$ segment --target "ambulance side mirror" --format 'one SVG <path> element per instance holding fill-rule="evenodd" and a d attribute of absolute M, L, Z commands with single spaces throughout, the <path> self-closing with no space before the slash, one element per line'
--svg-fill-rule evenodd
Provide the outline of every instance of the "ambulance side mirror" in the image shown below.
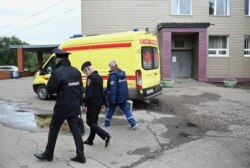
<path fill-rule="evenodd" d="M 49 73 L 50 74 L 52 70 L 52 69 L 49 65 L 47 68 L 47 73 Z"/>

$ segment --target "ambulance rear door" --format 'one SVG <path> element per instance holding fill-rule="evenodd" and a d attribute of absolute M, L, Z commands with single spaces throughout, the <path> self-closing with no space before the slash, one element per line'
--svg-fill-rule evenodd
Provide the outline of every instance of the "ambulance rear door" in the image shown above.
<path fill-rule="evenodd" d="M 148 98 L 153 97 L 161 93 L 160 78 L 160 66 L 159 59 L 158 48 L 157 47 L 149 46 L 143 46 L 141 49 L 141 61 L 142 66 L 141 75 L 141 84 L 142 92 L 144 98 Z"/>

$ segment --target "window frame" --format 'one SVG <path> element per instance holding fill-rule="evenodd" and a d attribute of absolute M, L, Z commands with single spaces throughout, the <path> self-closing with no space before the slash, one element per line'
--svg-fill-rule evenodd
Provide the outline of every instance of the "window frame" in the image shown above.
<path fill-rule="evenodd" d="M 210 46 L 208 44 L 208 49 L 208 57 L 229 57 L 229 36 L 227 35 L 209 35 L 208 39 L 209 40 L 209 36 L 210 37 L 226 37 L 226 41 L 227 39 L 226 43 L 227 47 L 226 45 L 227 48 L 226 49 L 222 48 L 209 48 L 209 47 Z M 215 54 L 209 54 L 209 51 L 214 51 L 217 53 Z M 226 51 L 226 54 L 219 54 L 220 51 Z M 208 43 L 209 44 L 209 42 L 209 41 L 208 42 Z"/>
<path fill-rule="evenodd" d="M 244 37 L 244 57 L 250 57 L 250 39 L 250 35 L 245 35 Z M 246 42 L 246 38 L 248 38 L 249 40 L 248 41 L 249 45 L 248 43 L 249 47 L 249 48 L 245 48 L 246 47 L 245 40 Z M 249 53 L 249 54 L 245 54 L 245 51 L 248 51 Z M 247 37 L 247 36 L 248 36 L 249 37 Z"/>
<path fill-rule="evenodd" d="M 192 15 L 192 0 L 189 0 L 190 4 L 189 8 L 190 12 L 189 14 L 182 14 L 180 13 L 181 5 L 181 0 L 171 0 L 171 15 L 179 16 L 178 15 L 184 16 L 188 16 Z M 174 13 L 173 10 L 173 5 L 174 1 L 177 1 L 177 13 Z"/>
<path fill-rule="evenodd" d="M 219 14 L 221 15 L 217 14 L 217 8 L 218 10 L 217 5 L 217 1 L 219 0 L 212 0 L 213 2 L 214 7 L 213 10 L 213 14 L 210 14 L 210 0 L 209 1 L 209 15 L 212 16 L 230 16 L 230 9 L 231 5 L 230 0 L 226 0 L 227 2 L 226 8 L 227 6 L 226 10 L 226 14 L 225 15 L 223 14 L 224 15 Z"/>

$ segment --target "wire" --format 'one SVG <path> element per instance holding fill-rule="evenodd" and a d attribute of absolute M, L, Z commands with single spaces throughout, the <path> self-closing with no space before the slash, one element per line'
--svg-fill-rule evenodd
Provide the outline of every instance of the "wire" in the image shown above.
<path fill-rule="evenodd" d="M 55 19 L 56 18 L 57 18 L 70 12 L 77 8 L 78 7 L 74 7 L 66 11 L 64 11 L 64 12 L 49 19 L 44 20 L 33 25 L 27 26 L 22 29 L 25 29 L 30 28 L 36 26 L 37 26 L 46 22 L 48 22 Z M 16 31 L 19 32 L 21 31 Z"/>
<path fill-rule="evenodd" d="M 0 26 L 0 30 L 14 25 L 29 19 L 38 15 L 45 12 L 46 11 L 51 9 L 55 7 L 59 4 L 60 4 L 65 0 L 61 0 L 51 6 L 41 10 L 42 11 L 39 11 L 31 15 L 26 18 L 21 19 L 15 22 L 11 23 L 7 25 L 5 25 L 1 27 Z"/>

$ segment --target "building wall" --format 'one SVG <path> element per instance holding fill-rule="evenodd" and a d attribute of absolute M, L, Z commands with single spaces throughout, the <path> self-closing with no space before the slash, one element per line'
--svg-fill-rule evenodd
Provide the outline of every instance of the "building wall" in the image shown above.
<path fill-rule="evenodd" d="M 0 80 L 3 79 L 10 79 L 12 76 L 12 72 L 10 71 L 0 71 Z"/>
<path fill-rule="evenodd" d="M 87 35 L 94 34 L 110 33 L 117 32 L 133 30 L 135 27 L 141 30 L 145 30 L 146 27 L 149 27 L 151 31 L 156 29 L 157 23 L 164 21 L 160 18 L 164 18 L 168 16 L 170 11 L 169 2 L 164 0 L 125 0 L 127 1 L 121 0 L 82 0 L 82 33 Z"/>
<path fill-rule="evenodd" d="M 208 29 L 208 35 L 225 35 L 229 36 L 229 57 L 224 57 L 220 58 L 208 57 L 207 68 L 207 77 L 210 78 L 236 77 L 239 78 L 250 78 L 250 69 L 247 67 L 250 67 L 250 58 L 244 57 L 244 35 L 250 35 L 250 16 L 244 16 L 244 0 L 231 0 L 231 5 L 230 16 L 220 16 L 222 17 L 214 16 L 209 16 L 209 22 L 213 24 Z"/>
<path fill-rule="evenodd" d="M 244 35 L 250 35 L 250 16 L 244 16 L 244 0 L 231 0 L 230 16 L 209 16 L 209 0 L 192 0 L 192 15 L 186 16 L 175 16 L 171 15 L 171 0 L 166 1 L 164 0 L 125 0 L 127 1 L 119 0 L 82 0 L 82 33 L 86 35 L 119 32 L 133 30 L 135 27 L 143 31 L 147 26 L 152 32 L 159 33 L 156 28 L 159 23 L 164 22 L 208 22 L 212 24 L 208 29 L 208 35 L 229 35 L 229 57 L 207 57 L 207 78 L 212 81 L 218 78 L 236 77 L 239 78 L 250 78 L 250 57 L 244 57 Z M 160 39 L 162 42 L 164 39 Z M 162 49 L 165 46 L 161 46 Z"/>

